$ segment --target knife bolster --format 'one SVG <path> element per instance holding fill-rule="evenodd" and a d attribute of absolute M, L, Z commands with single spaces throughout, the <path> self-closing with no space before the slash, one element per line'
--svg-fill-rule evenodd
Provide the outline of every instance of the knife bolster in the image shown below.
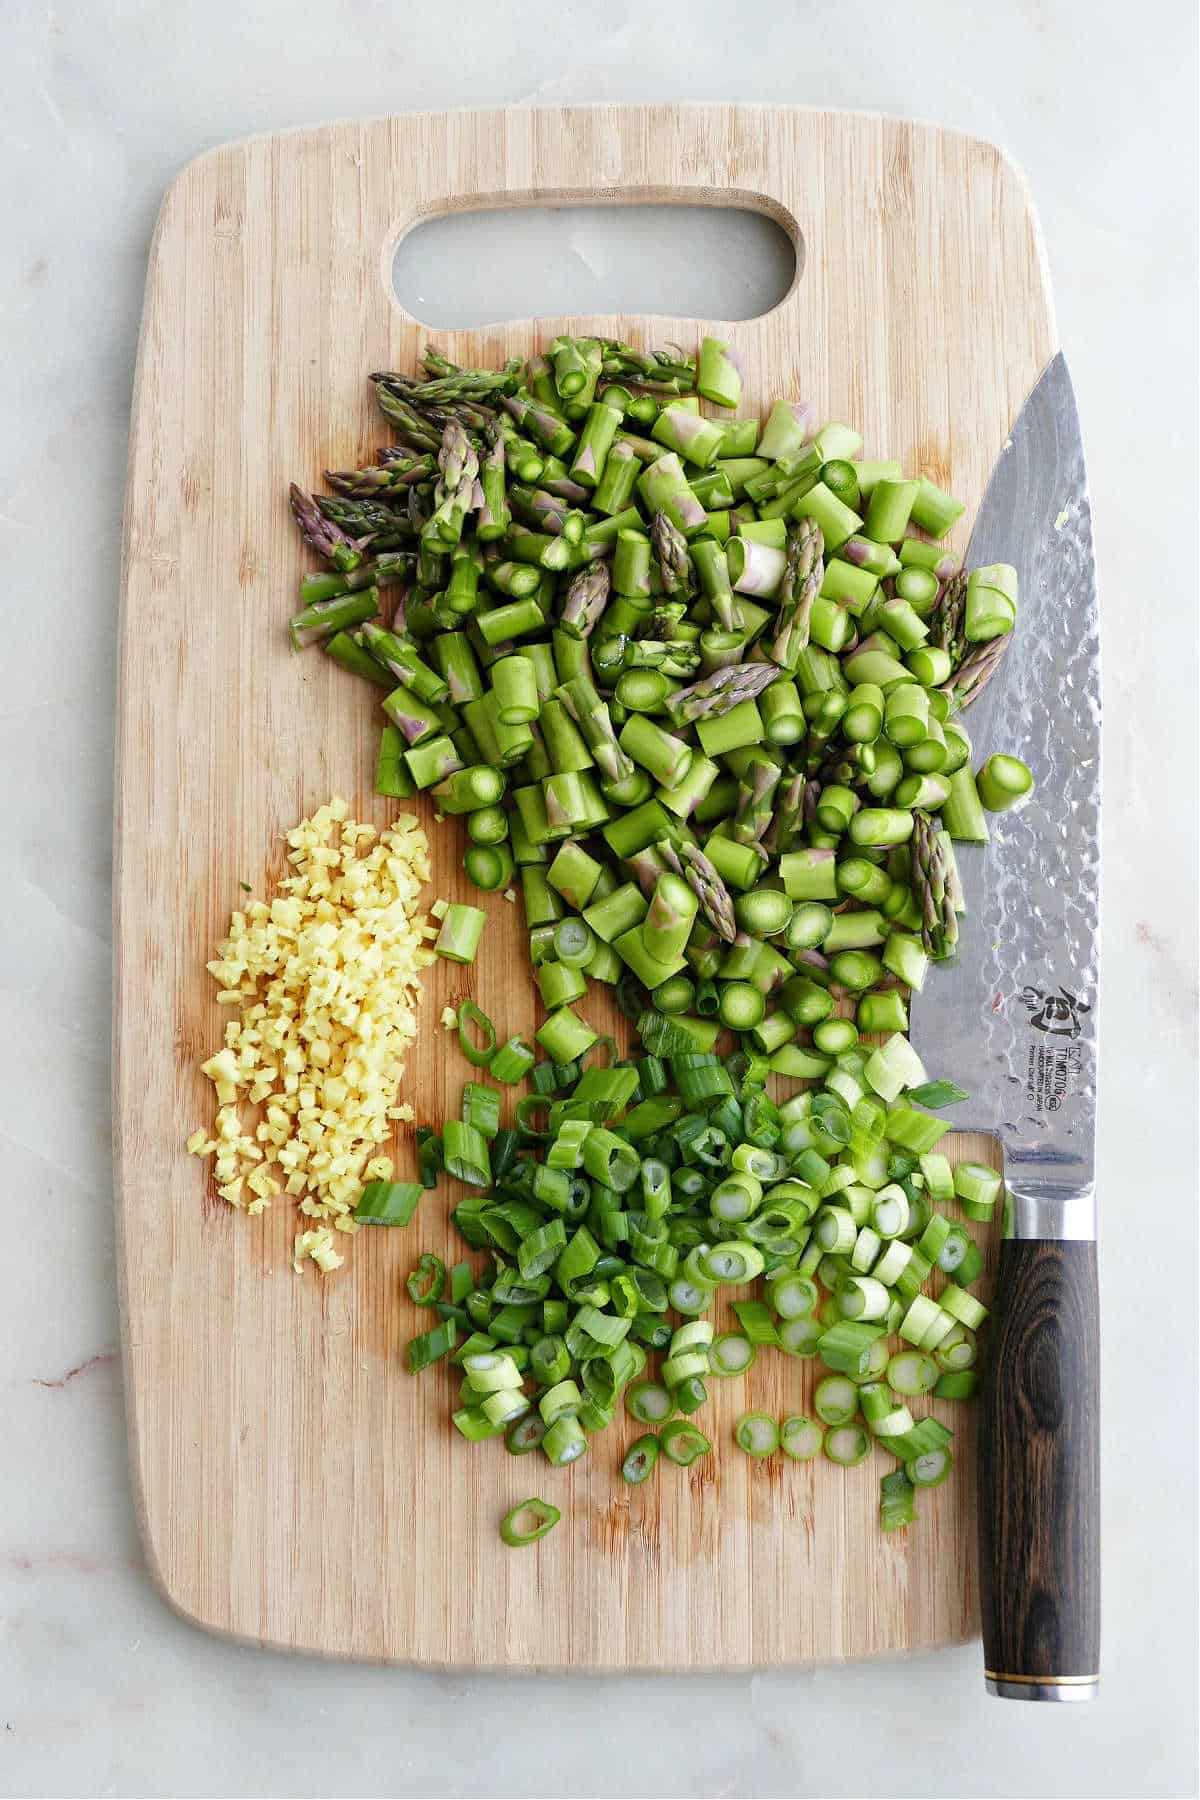
<path fill-rule="evenodd" d="M 1008 1180 L 1003 1233 L 1006 1239 L 1024 1242 L 1045 1241 L 1073 1241 L 1096 1242 L 1098 1232 L 1095 1184 L 1074 1185 L 1056 1184 L 1041 1179 L 1023 1180 L 1019 1176 Z"/>

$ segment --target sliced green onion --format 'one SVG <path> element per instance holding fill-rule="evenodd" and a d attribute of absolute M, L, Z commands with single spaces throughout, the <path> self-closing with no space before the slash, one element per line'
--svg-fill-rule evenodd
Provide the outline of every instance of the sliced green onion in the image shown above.
<path fill-rule="evenodd" d="M 627 1389 L 625 1396 L 625 1405 L 631 1416 L 643 1424 L 663 1424 L 672 1417 L 676 1409 L 674 1400 L 669 1390 L 663 1383 L 648 1380 L 636 1383 Z"/>
<path fill-rule="evenodd" d="M 355 1219 L 361 1223 L 375 1225 L 404 1225 L 410 1222 L 427 1187 L 437 1183 L 396 1183 L 376 1181 L 367 1184 L 363 1189 L 354 1212 Z"/>
<path fill-rule="evenodd" d="M 756 1359 L 756 1348 L 742 1332 L 725 1332 L 716 1337 L 709 1349 L 709 1364 L 713 1374 L 724 1377 L 740 1376 L 752 1367 Z"/>
<path fill-rule="evenodd" d="M 853 1466 L 863 1461 L 870 1453 L 872 1440 L 865 1430 L 855 1424 L 843 1424 L 830 1427 L 826 1432 L 823 1443 L 823 1453 L 828 1460 L 842 1466 Z"/>
<path fill-rule="evenodd" d="M 513 1036 L 495 1050 L 490 1057 L 487 1066 L 494 1079 L 505 1085 L 516 1085 L 528 1075 L 536 1060 L 534 1050 L 519 1036 Z"/>
<path fill-rule="evenodd" d="M 908 1397 L 915 1397 L 932 1391 L 936 1385 L 938 1374 L 938 1364 L 931 1356 L 917 1351 L 903 1351 L 892 1356 L 887 1365 L 887 1382 L 896 1393 Z"/>
<path fill-rule="evenodd" d="M 774 1453 L 780 1447 L 780 1433 L 778 1421 L 771 1415 L 760 1411 L 752 1411 L 744 1414 L 737 1420 L 734 1433 L 735 1441 L 746 1454 L 755 1458 L 764 1458 Z"/>
<path fill-rule="evenodd" d="M 652 1432 L 637 1439 L 628 1449 L 622 1462 L 622 1478 L 628 1485 L 639 1485 L 645 1482 L 654 1470 L 660 1450 L 659 1440 Z"/>
<path fill-rule="evenodd" d="M 824 1434 L 820 1426 L 804 1414 L 795 1414 L 784 1417 L 779 1428 L 779 1447 L 791 1460 L 808 1461 L 816 1457 L 822 1449 Z"/>
<path fill-rule="evenodd" d="M 673 1420 L 665 1425 L 660 1433 L 659 1442 L 662 1454 L 679 1466 L 688 1467 L 700 1457 L 711 1452 L 711 1442 L 702 1432 L 685 1420 Z"/>
<path fill-rule="evenodd" d="M 486 915 L 481 909 L 458 903 L 450 905 L 442 920 L 441 928 L 434 945 L 435 954 L 458 963 L 473 963 L 486 922 Z"/>
<path fill-rule="evenodd" d="M 416 1374 L 437 1360 L 453 1351 L 457 1342 L 457 1329 L 453 1321 L 442 1321 L 438 1326 L 411 1339 L 407 1346 L 407 1361 L 409 1373 Z"/>
<path fill-rule="evenodd" d="M 406 1285 L 410 1299 L 420 1307 L 435 1307 L 441 1298 L 446 1278 L 446 1269 L 440 1258 L 430 1253 L 422 1253 L 417 1265 L 407 1278 Z"/>
<path fill-rule="evenodd" d="M 510 1547 L 520 1547 L 540 1541 L 562 1519 L 559 1509 L 539 1498 L 531 1498 L 520 1503 L 505 1514 L 500 1526 L 500 1535 L 504 1543 Z"/>
<path fill-rule="evenodd" d="M 511 1455 L 523 1455 L 540 1446 L 545 1436 L 545 1426 L 539 1415 L 531 1410 L 511 1423 L 505 1433 L 505 1447 Z"/>
<path fill-rule="evenodd" d="M 847 1377 L 840 1375 L 830 1375 L 817 1384 L 813 1397 L 813 1406 L 818 1416 L 826 1426 L 844 1425 L 853 1419 L 858 1410 L 859 1400 L 859 1389 Z"/>
<path fill-rule="evenodd" d="M 943 1446 L 927 1451 L 904 1463 L 904 1472 L 913 1486 L 919 1488 L 931 1488 L 939 1486 L 946 1480 L 953 1466 L 953 1454 L 949 1448 Z"/>
<path fill-rule="evenodd" d="M 486 1067 L 496 1047 L 496 1031 L 490 1020 L 473 1000 L 468 999 L 459 1004 L 457 1027 L 460 1047 L 468 1062 L 478 1068 Z M 469 1033 L 473 1030 L 479 1033 L 482 1043 L 473 1042 Z"/>
<path fill-rule="evenodd" d="M 880 1526 L 882 1531 L 889 1532 L 913 1523 L 916 1517 L 915 1493 L 913 1483 L 904 1469 L 897 1469 L 881 1478 L 880 1489 Z"/>
<path fill-rule="evenodd" d="M 803 1316 L 781 1322 L 777 1335 L 779 1348 L 789 1354 L 800 1357 L 815 1356 L 823 1328 L 815 1317 Z"/>
<path fill-rule="evenodd" d="M 462 1095 L 462 1107 L 463 1121 L 488 1139 L 494 1139 L 499 1129 L 500 1096 L 497 1091 L 481 1083 L 465 1083 Z"/>

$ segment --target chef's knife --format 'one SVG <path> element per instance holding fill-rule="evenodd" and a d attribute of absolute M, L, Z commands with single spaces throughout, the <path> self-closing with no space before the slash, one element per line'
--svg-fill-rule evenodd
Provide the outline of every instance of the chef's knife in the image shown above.
<path fill-rule="evenodd" d="M 956 961 L 937 970 L 913 1013 L 917 1045 L 935 1073 L 949 1075 L 972 1095 L 954 1114 L 955 1127 L 993 1132 L 1001 1141 L 1008 1194 L 980 1422 L 979 1533 L 982 1620 L 987 1688 L 998 1697 L 1061 1701 L 1089 1699 L 1097 1692 L 1099 1643 L 1098 1319 L 1094 1174 L 1099 927 L 1100 704 L 1099 641 L 1090 511 L 1076 406 L 1067 367 L 1060 352 L 1029 395 L 995 467 L 970 541 L 968 566 L 1012 562 L 1019 574 L 1020 624 L 997 674 L 963 717 L 979 760 L 994 747 L 1027 759 L 1037 784 L 1026 807 L 993 817 L 988 845 L 956 847 L 967 901 Z"/>

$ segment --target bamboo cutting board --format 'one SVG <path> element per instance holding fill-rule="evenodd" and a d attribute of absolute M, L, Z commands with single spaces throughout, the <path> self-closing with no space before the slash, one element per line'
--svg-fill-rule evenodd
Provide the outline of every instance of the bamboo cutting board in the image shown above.
<path fill-rule="evenodd" d="M 187 167 L 166 195 L 151 255 L 135 394 L 125 532 L 117 818 L 115 1125 L 127 1393 L 136 1488 L 149 1561 L 171 1604 L 199 1624 L 265 1644 L 429 1665 L 725 1668 L 868 1655 L 963 1641 L 977 1630 L 971 1409 L 958 1408 L 955 1478 L 921 1502 L 918 1527 L 884 1540 L 876 1525 L 881 1456 L 856 1469 L 748 1461 L 728 1442 L 732 1419 L 748 1405 L 803 1410 L 814 1366 L 766 1354 L 746 1381 L 719 1382 L 702 1419 L 718 1450 L 687 1473 L 664 1463 L 645 1489 L 623 1488 L 617 1465 L 634 1430 L 621 1419 L 571 1471 L 459 1441 L 446 1422 L 452 1388 L 445 1371 L 409 1379 L 398 1352 L 419 1323 L 400 1286 L 419 1249 L 451 1250 L 447 1188 L 427 1200 L 409 1231 L 361 1233 L 335 1278 L 291 1273 L 292 1206 L 251 1221 L 214 1201 L 183 1137 L 211 1117 L 211 1090 L 196 1064 L 218 1046 L 223 1020 L 203 965 L 243 890 L 281 872 L 281 833 L 336 792 L 377 825 L 398 810 L 371 793 L 379 714 L 372 694 L 317 653 L 293 657 L 284 630 L 304 561 L 284 498 L 289 478 L 314 486 L 327 462 L 351 467 L 387 439 L 365 379 L 377 367 L 411 368 L 429 333 L 397 307 L 389 277 L 395 242 L 419 218 L 461 208 L 531 201 L 713 201 L 766 211 L 790 233 L 799 253 L 796 284 L 770 315 L 746 324 L 630 316 L 525 321 L 439 337 L 454 361 L 492 365 L 565 329 L 693 345 L 707 329 L 732 338 L 746 362 L 745 412 L 786 394 L 863 429 L 868 455 L 897 455 L 968 501 L 960 548 L 995 454 L 1056 341 L 1036 221 L 1021 177 L 991 144 L 881 118 L 785 109 L 667 106 L 413 115 L 263 137 L 215 151 Z M 436 1023 L 443 1004 L 470 992 L 507 1033 L 537 1025 L 520 914 L 497 897 L 477 967 L 432 969 L 403 1094 L 432 1123 L 454 1111 L 467 1067 Z M 498 1518 L 530 1492 L 561 1505 L 565 1521 L 536 1551 L 501 1547 Z M 457 825 L 432 826 L 435 895 L 467 899 Z M 987 1153 L 987 1141 L 959 1139 L 959 1155 Z M 607 1008 L 592 1000 L 584 1009 L 602 1031 Z"/>

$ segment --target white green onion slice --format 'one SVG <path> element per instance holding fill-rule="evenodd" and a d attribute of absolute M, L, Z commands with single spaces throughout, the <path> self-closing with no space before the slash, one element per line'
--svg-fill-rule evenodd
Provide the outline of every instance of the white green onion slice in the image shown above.
<path fill-rule="evenodd" d="M 744 1413 L 737 1421 L 734 1434 L 736 1443 L 749 1457 L 764 1458 L 772 1454 L 780 1447 L 780 1433 L 778 1421 L 770 1414 L 758 1411 Z"/>
<path fill-rule="evenodd" d="M 947 1478 L 953 1466 L 953 1453 L 948 1447 L 939 1447 L 919 1455 L 904 1464 L 905 1472 L 914 1487 L 927 1488 L 940 1486 Z"/>
<path fill-rule="evenodd" d="M 906 1397 L 915 1397 L 932 1391 L 937 1381 L 940 1364 L 932 1357 L 917 1350 L 898 1352 L 889 1359 L 886 1372 L 888 1384 L 894 1392 Z"/>
<path fill-rule="evenodd" d="M 853 1423 L 829 1427 L 825 1434 L 823 1444 L 823 1453 L 828 1460 L 842 1466 L 853 1466 L 865 1460 L 871 1449 L 871 1439 L 865 1430 Z"/>
<path fill-rule="evenodd" d="M 754 1364 L 757 1355 L 755 1347 L 742 1332 L 731 1331 L 717 1335 L 709 1348 L 709 1364 L 712 1374 L 723 1377 L 731 1377 L 745 1374 Z"/>
<path fill-rule="evenodd" d="M 813 1397 L 814 1410 L 825 1425 L 833 1427 L 844 1425 L 853 1419 L 858 1409 L 860 1391 L 847 1376 L 831 1375 L 824 1378 L 816 1387 Z"/>
<path fill-rule="evenodd" d="M 824 1434 L 821 1426 L 805 1415 L 795 1414 L 782 1419 L 779 1430 L 779 1446 L 785 1455 L 795 1461 L 809 1461 L 816 1457 L 822 1449 Z"/>

